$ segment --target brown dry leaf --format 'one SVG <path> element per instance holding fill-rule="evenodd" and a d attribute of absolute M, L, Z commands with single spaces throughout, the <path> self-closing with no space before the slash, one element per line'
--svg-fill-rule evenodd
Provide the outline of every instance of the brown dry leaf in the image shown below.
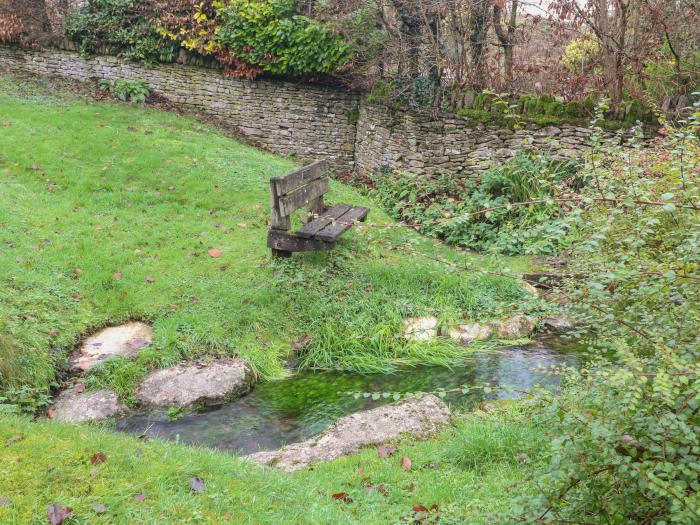
<path fill-rule="evenodd" d="M 93 454 L 91 458 L 90 459 L 91 464 L 94 465 L 98 465 L 106 461 L 107 459 L 107 455 L 103 452 L 98 452 L 94 454 Z"/>
<path fill-rule="evenodd" d="M 11 503 L 10 499 L 5 497 L 0 497 L 0 506 L 10 505 Z"/>
<path fill-rule="evenodd" d="M 377 488 L 377 489 L 382 495 L 387 496 L 388 496 L 388 492 L 386 488 L 385 484 L 381 483 Z"/>
<path fill-rule="evenodd" d="M 237 227 L 241 228 L 245 228 L 248 226 L 244 223 L 239 223 L 238 222 Z"/>
<path fill-rule="evenodd" d="M 47 417 L 50 419 L 54 418 L 56 413 L 56 409 L 52 407 L 48 409 L 47 413 Z"/>
<path fill-rule="evenodd" d="M 74 510 L 70 507 L 61 507 L 59 503 L 55 502 L 50 506 L 48 507 L 47 514 L 48 520 L 51 525 L 62 525 L 72 514 Z"/>
<path fill-rule="evenodd" d="M 107 509 L 105 505 L 100 503 L 94 503 L 92 506 L 93 511 L 97 514 L 101 514 L 106 513 Z"/>
<path fill-rule="evenodd" d="M 349 504 L 353 502 L 352 498 L 345 492 L 338 492 L 340 493 L 335 493 L 330 496 L 335 500 L 343 501 L 345 503 Z"/>
<path fill-rule="evenodd" d="M 402 469 L 407 470 L 405 471 L 410 471 L 412 467 L 412 463 L 410 459 L 407 457 L 403 457 L 401 464 Z"/>
<path fill-rule="evenodd" d="M 117 281 L 121 280 L 122 276 L 122 273 L 118 271 L 113 274 L 113 279 Z"/>
<path fill-rule="evenodd" d="M 208 252 L 209 256 L 213 258 L 218 258 L 221 256 L 222 252 L 221 250 L 217 249 L 209 249 Z"/>
<path fill-rule="evenodd" d="M 78 267 L 74 269 L 74 273 L 76 276 L 80 276 L 83 272 L 81 268 Z"/>
<path fill-rule="evenodd" d="M 134 496 L 134 500 L 138 502 L 142 502 L 146 499 L 146 495 L 144 493 L 140 493 Z"/>
<path fill-rule="evenodd" d="M 5 448 L 6 447 L 11 445 L 14 443 L 21 441 L 25 439 L 25 434 L 21 433 L 8 438 L 4 443 Z"/>
<path fill-rule="evenodd" d="M 151 283 L 151 284 L 155 282 L 155 278 L 153 276 L 149 275 L 148 274 L 145 278 L 146 282 Z"/>
<path fill-rule="evenodd" d="M 72 392 L 77 394 L 81 393 L 85 391 L 85 385 L 81 383 L 80 383 L 78 384 L 77 384 L 73 387 Z"/>

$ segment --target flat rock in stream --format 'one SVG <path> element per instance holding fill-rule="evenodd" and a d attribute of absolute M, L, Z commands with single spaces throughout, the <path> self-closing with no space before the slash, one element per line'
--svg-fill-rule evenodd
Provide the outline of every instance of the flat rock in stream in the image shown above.
<path fill-rule="evenodd" d="M 427 395 L 419 399 L 411 399 L 362 412 L 355 413 L 337 420 L 324 432 L 304 442 L 292 444 L 275 451 L 265 451 L 245 456 L 248 459 L 257 463 L 273 466 L 289 472 L 310 466 L 314 464 L 358 452 L 362 446 L 382 444 L 408 434 L 418 437 L 426 437 L 449 423 L 451 415 L 449 408 L 444 402 L 434 395 Z"/>
<path fill-rule="evenodd" d="M 143 348 L 152 344 L 152 328 L 143 322 L 130 322 L 122 325 L 108 327 L 85 339 L 79 350 L 71 359 L 71 365 L 80 370 L 85 371 L 110 358 L 118 356 L 133 357 Z"/>
<path fill-rule="evenodd" d="M 109 418 L 120 414 L 126 410 L 126 406 L 120 402 L 118 396 L 115 392 L 108 390 L 100 390 L 92 392 L 85 392 L 77 393 L 71 389 L 60 394 L 53 406 L 53 419 L 57 421 L 70 422 L 79 422 Z"/>
<path fill-rule="evenodd" d="M 249 367 L 243 360 L 235 359 L 223 359 L 204 365 L 179 365 L 175 367 L 156 371 L 148 375 L 136 390 L 136 398 L 138 402 L 148 405 L 165 406 L 187 406 L 195 404 L 210 404 L 235 398 L 245 394 L 251 389 L 253 381 L 253 374 Z"/>
<path fill-rule="evenodd" d="M 493 322 L 493 327 L 499 339 L 510 340 L 520 339 L 529 337 L 534 331 L 536 323 L 533 318 L 525 315 L 516 315 L 500 321 Z"/>

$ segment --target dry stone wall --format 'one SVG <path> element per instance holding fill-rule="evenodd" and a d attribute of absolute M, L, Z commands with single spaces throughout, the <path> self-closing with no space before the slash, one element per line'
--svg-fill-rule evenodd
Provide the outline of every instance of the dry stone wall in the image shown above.
<path fill-rule="evenodd" d="M 354 146 L 356 127 L 351 115 L 356 115 L 359 99 L 357 95 L 325 87 L 279 81 L 263 80 L 250 81 L 228 78 L 215 69 L 178 64 L 146 66 L 127 62 L 111 56 L 81 57 L 78 53 L 60 50 L 34 51 L 0 46 L 0 68 L 41 75 L 64 77 L 83 81 L 92 80 L 145 79 L 156 92 L 174 103 L 217 117 L 251 143 L 283 155 L 294 155 L 303 161 L 326 158 L 334 169 L 345 170 L 352 168 L 354 159 Z"/>
<path fill-rule="evenodd" d="M 174 103 L 215 116 L 249 142 L 282 155 L 293 155 L 304 161 L 326 158 L 335 171 L 357 170 L 367 173 L 389 170 L 402 170 L 420 174 L 443 173 L 463 177 L 477 178 L 487 166 L 510 159 L 521 149 L 536 148 L 556 158 L 571 158 L 581 155 L 590 145 L 589 129 L 567 125 L 515 130 L 471 123 L 454 115 L 427 115 L 395 110 L 363 100 L 359 95 L 322 86 L 265 79 L 250 81 L 228 78 L 215 68 L 183 64 L 145 66 L 126 62 L 112 56 L 83 57 L 74 51 L 60 50 L 34 51 L 0 46 L 0 69 L 81 80 L 145 79 L 156 92 Z"/>

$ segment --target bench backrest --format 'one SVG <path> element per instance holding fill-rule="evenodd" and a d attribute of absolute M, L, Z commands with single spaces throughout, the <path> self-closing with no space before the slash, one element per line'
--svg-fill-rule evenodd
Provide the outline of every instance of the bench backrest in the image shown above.
<path fill-rule="evenodd" d="M 326 175 L 327 169 L 327 164 L 325 160 L 321 160 L 294 171 L 284 176 L 270 178 L 272 218 L 271 227 L 275 229 L 290 229 L 290 215 L 299 208 L 305 208 L 314 213 L 321 213 L 323 209 L 323 195 L 329 191 L 329 181 Z"/>

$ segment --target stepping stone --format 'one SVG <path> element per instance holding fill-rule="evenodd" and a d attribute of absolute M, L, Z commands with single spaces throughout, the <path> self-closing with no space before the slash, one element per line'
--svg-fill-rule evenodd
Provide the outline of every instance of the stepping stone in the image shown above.
<path fill-rule="evenodd" d="M 53 407 L 53 419 L 57 421 L 72 422 L 79 422 L 109 418 L 120 414 L 126 411 L 126 406 L 120 402 L 116 393 L 109 390 L 102 390 L 91 392 L 86 392 L 76 393 L 71 389 L 60 394 Z"/>
<path fill-rule="evenodd" d="M 71 363 L 75 368 L 85 371 L 110 358 L 118 356 L 133 357 L 143 348 L 152 344 L 152 328 L 144 323 L 140 322 L 131 322 L 122 325 L 109 327 L 102 330 L 86 339 L 79 350 L 71 359 Z"/>
<path fill-rule="evenodd" d="M 136 398 L 138 402 L 146 405 L 167 406 L 178 406 L 182 407 L 197 404 L 214 404 L 244 395 L 251 390 L 253 382 L 253 374 L 249 367 L 242 359 L 224 359 L 205 365 L 179 365 L 175 367 L 156 371 L 148 375 L 136 390 Z"/>
<path fill-rule="evenodd" d="M 498 338 L 508 340 L 522 339 L 528 337 L 533 333 L 535 326 L 535 320 L 529 316 L 521 315 L 516 315 L 504 320 L 494 322 L 493 327 L 496 332 Z"/>
<path fill-rule="evenodd" d="M 548 317 L 543 320 L 545 327 L 552 331 L 557 332 L 562 332 L 573 329 L 575 326 L 571 320 L 563 312 L 555 316 Z"/>
<path fill-rule="evenodd" d="M 436 432 L 449 423 L 451 416 L 450 410 L 444 402 L 434 395 L 427 395 L 419 399 L 411 399 L 362 412 L 355 413 L 337 420 L 325 432 L 304 442 L 292 444 L 275 451 L 262 451 L 244 457 L 258 464 L 274 466 L 289 472 L 308 467 L 315 464 L 358 452 L 362 446 L 382 444 L 408 434 L 422 439 Z"/>
<path fill-rule="evenodd" d="M 471 323 L 450 328 L 448 332 L 449 337 L 457 341 L 462 344 L 467 344 L 473 341 L 483 341 L 489 339 L 493 333 L 493 331 L 490 327 L 478 324 L 479 323 Z"/>
<path fill-rule="evenodd" d="M 438 333 L 438 320 L 434 317 L 424 317 L 420 318 L 409 318 L 404 321 L 402 331 L 403 334 L 406 339 L 416 341 L 426 341 L 435 338 Z"/>

